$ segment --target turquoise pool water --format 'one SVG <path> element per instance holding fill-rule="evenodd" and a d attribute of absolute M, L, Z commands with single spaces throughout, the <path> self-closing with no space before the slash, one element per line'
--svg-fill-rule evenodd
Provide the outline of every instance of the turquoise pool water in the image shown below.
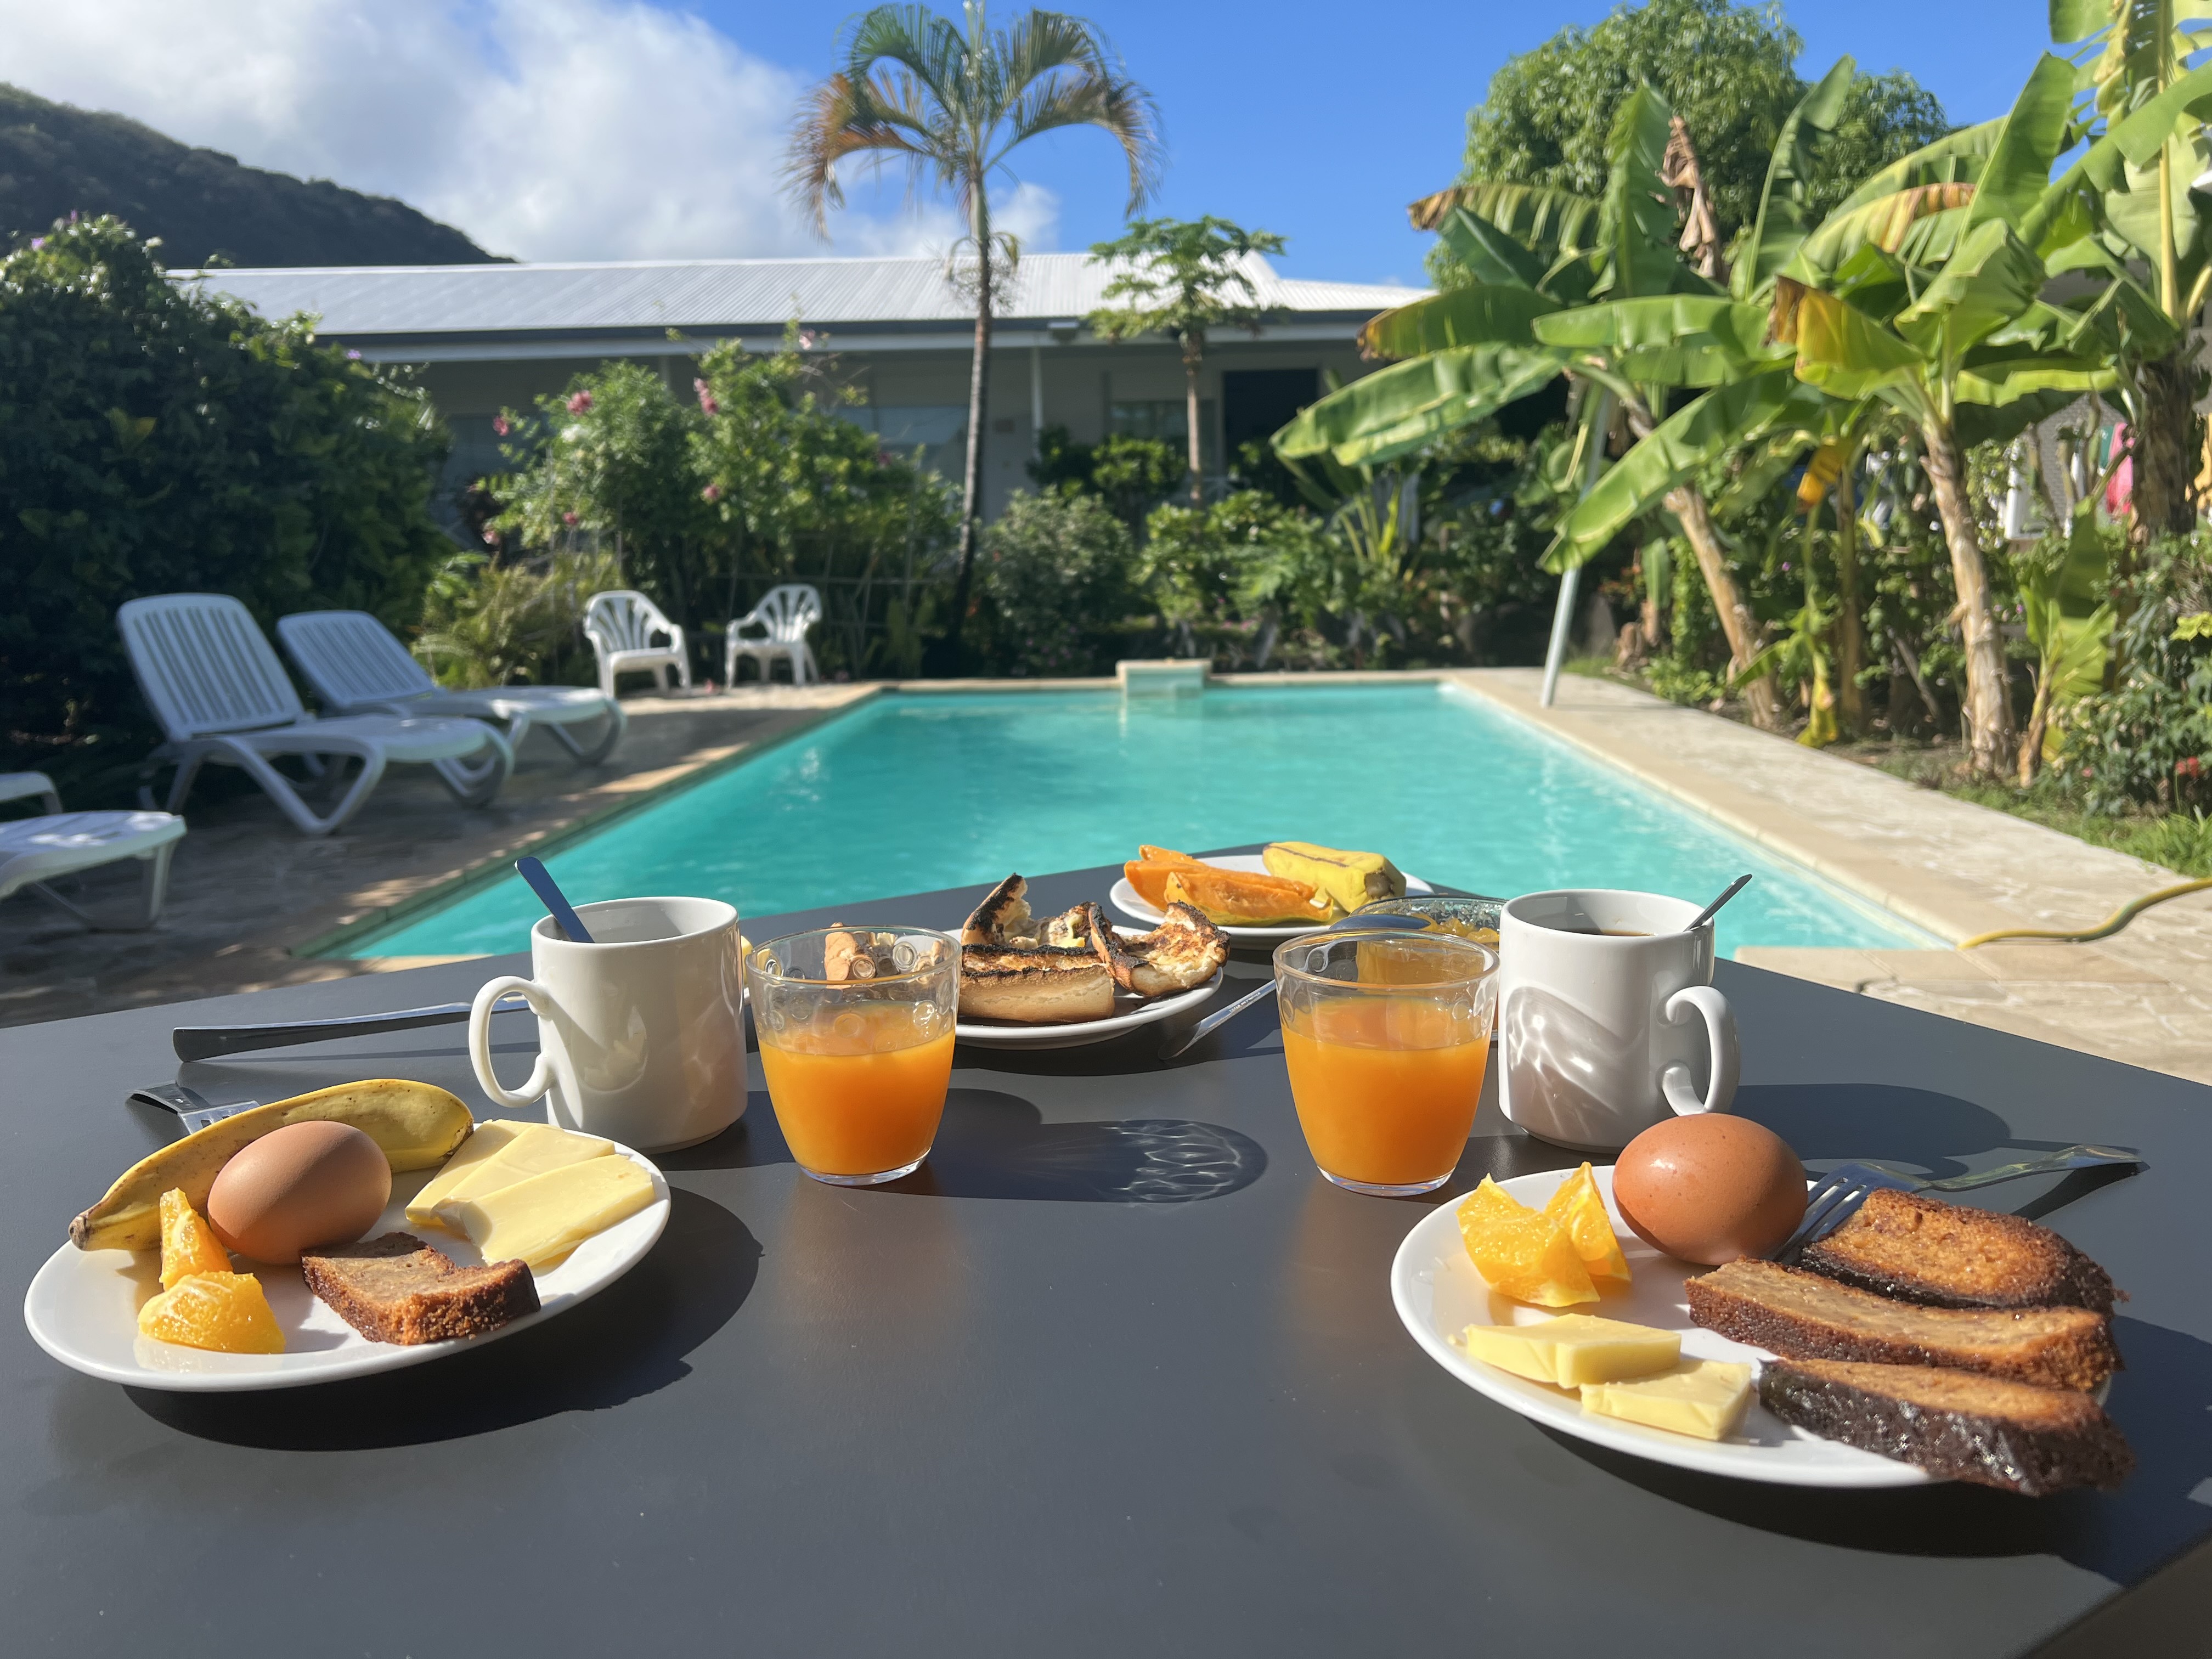
<path fill-rule="evenodd" d="M 1928 937 L 1461 691 L 1433 684 L 1324 688 L 1215 688 L 1199 696 L 1122 699 L 1116 692 L 890 696 L 612 825 L 546 860 L 573 902 L 651 893 L 720 896 L 747 917 L 840 903 L 862 921 L 866 899 L 1130 859 L 1141 841 L 1188 851 L 1286 838 L 1385 851 L 1405 870 L 1440 883 L 1498 896 L 1566 885 L 1639 888 L 1705 900 L 1747 868 L 1759 877 L 1719 919 L 1723 953 L 1747 945 L 1927 946 Z M 488 954 L 523 949 L 538 906 L 513 876 L 343 946 L 351 956 Z"/>

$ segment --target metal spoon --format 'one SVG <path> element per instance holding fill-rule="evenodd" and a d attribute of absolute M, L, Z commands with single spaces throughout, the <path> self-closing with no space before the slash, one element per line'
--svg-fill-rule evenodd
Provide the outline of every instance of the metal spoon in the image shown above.
<path fill-rule="evenodd" d="M 1272 975 L 1229 1006 L 1206 1017 L 1182 1032 L 1172 1034 L 1164 1041 L 1158 1054 L 1161 1060 L 1173 1059 L 1242 1012 L 1255 1005 L 1276 988 Z M 1416 930 L 1429 927 L 1425 917 L 1386 914 L 1364 915 L 1357 915 L 1342 918 L 1322 931 L 1327 932 L 1379 929 Z"/>
<path fill-rule="evenodd" d="M 1694 933 L 1711 921 L 1717 912 L 1753 879 L 1753 872 L 1747 872 L 1735 879 L 1690 923 L 1681 932 Z"/>
<path fill-rule="evenodd" d="M 556 921 L 567 940 L 591 945 L 595 942 L 540 860 L 526 855 L 516 860 L 515 868 Z"/>

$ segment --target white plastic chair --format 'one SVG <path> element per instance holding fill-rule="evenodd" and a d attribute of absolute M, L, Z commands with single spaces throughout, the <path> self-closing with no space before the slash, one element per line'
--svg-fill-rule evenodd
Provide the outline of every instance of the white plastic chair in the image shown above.
<path fill-rule="evenodd" d="M 817 590 L 807 584 L 785 584 L 771 589 L 750 614 L 727 623 L 726 643 L 726 684 L 735 686 L 740 661 L 750 659 L 757 664 L 762 682 L 769 680 L 773 661 L 780 656 L 789 660 L 794 685 L 821 678 L 806 639 L 807 631 L 822 619 L 824 606 Z M 744 630 L 757 627 L 767 630 L 763 638 L 747 637 Z"/>
<path fill-rule="evenodd" d="M 156 922 L 163 908 L 173 846 L 186 831 L 183 819 L 166 812 L 113 811 L 63 812 L 58 791 L 43 774 L 0 774 L 0 803 L 40 796 L 48 810 L 45 815 L 0 823 L 0 901 L 27 888 L 97 931 L 143 931 Z M 138 904 L 130 921 L 100 921 L 48 884 L 55 878 L 132 858 L 143 864 Z"/>
<path fill-rule="evenodd" d="M 670 621 L 647 595 L 635 591 L 617 590 L 599 592 L 589 601 L 583 626 L 598 659 L 600 690 L 606 697 L 614 698 L 617 676 L 624 672 L 653 672 L 658 689 L 668 690 L 667 670 L 673 667 L 681 687 L 688 690 L 691 684 L 684 629 Z M 665 635 L 666 643 L 654 643 L 654 634 Z"/>
<path fill-rule="evenodd" d="M 242 603 L 226 595 L 176 594 L 134 599 L 119 607 L 118 620 L 137 679 L 167 740 L 149 756 L 140 769 L 140 800 L 153 807 L 152 780 L 165 764 L 176 767 L 167 809 L 178 811 L 204 763 L 240 766 L 259 784 L 303 835 L 325 836 L 345 823 L 362 805 L 390 763 L 429 764 L 464 805 L 485 805 L 495 797 L 513 768 L 512 749 L 496 729 L 478 720 L 361 714 L 319 720 L 308 715 L 270 643 Z M 319 816 L 301 799 L 297 785 L 270 763 L 272 757 L 301 756 L 313 776 L 320 777 L 325 757 L 359 759 L 361 770 L 330 813 Z"/>
<path fill-rule="evenodd" d="M 374 617 L 362 611 L 320 611 L 285 616 L 276 625 L 282 645 L 328 711 L 340 714 L 382 713 L 408 716 L 460 716 L 503 723 L 509 747 L 519 750 L 532 724 L 544 726 L 581 763 L 597 762 L 610 754 L 624 732 L 627 718 L 616 699 L 587 688 L 553 686 L 507 687 L 451 691 L 441 689 L 401 642 Z M 568 726 L 597 720 L 606 723 L 595 744 L 586 745 L 570 734 Z"/>

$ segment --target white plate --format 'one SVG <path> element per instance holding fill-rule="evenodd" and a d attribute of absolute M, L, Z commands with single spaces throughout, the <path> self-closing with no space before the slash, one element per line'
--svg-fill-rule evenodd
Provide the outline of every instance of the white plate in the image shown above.
<path fill-rule="evenodd" d="M 1913 1466 L 1814 1437 L 1772 1416 L 1753 1398 L 1736 1436 L 1718 1443 L 1582 1412 L 1577 1394 L 1517 1376 L 1474 1358 L 1446 1340 L 1472 1324 L 1534 1324 L 1566 1312 L 1589 1313 L 1681 1333 L 1684 1357 L 1760 1363 L 1771 1357 L 1767 1352 L 1729 1340 L 1692 1322 L 1682 1285 L 1699 1271 L 1646 1246 L 1622 1222 L 1612 1200 L 1612 1168 L 1594 1170 L 1632 1273 L 1630 1288 L 1604 1290 L 1601 1304 L 1559 1310 L 1534 1309 L 1494 1293 L 1473 1266 L 1457 1226 L 1458 1199 L 1437 1206 L 1407 1236 L 1392 1265 L 1393 1302 L 1407 1330 L 1437 1364 L 1475 1390 L 1549 1428 L 1620 1451 L 1687 1469 L 1777 1484 L 1836 1488 L 1877 1488 L 1929 1484 L 1936 1478 Z M 1522 1204 L 1540 1207 L 1571 1170 L 1533 1173 L 1499 1184 Z"/>
<path fill-rule="evenodd" d="M 1258 927 L 1217 925 L 1233 942 L 1248 945 L 1273 944 L 1323 930 L 1327 922 Z M 1152 927 L 1164 919 L 1164 914 L 1139 896 L 1125 877 L 1117 879 L 1109 892 L 1109 900 L 1121 913 Z M 1262 857 L 1252 854 L 1230 854 L 1203 861 L 1220 869 L 1267 874 Z M 1426 894 L 1434 890 L 1429 883 L 1409 875 L 1406 878 L 1408 894 Z"/>
<path fill-rule="evenodd" d="M 226 1392 L 298 1387 L 423 1364 L 507 1336 L 562 1313 L 611 1284 L 641 1260 L 664 1230 L 671 1206 L 669 1187 L 660 1171 L 642 1155 L 619 1146 L 615 1150 L 647 1170 L 653 1183 L 654 1202 L 585 1242 L 556 1267 L 534 1275 L 541 1308 L 479 1336 L 407 1346 L 374 1342 L 353 1329 L 308 1290 L 297 1267 L 240 1262 L 259 1279 L 286 1340 L 287 1352 L 268 1356 L 216 1353 L 140 1337 L 136 1328 L 137 1310 L 158 1287 L 158 1251 L 82 1250 L 65 1243 L 41 1267 L 25 1296 L 25 1322 L 37 1343 L 54 1358 L 88 1375 L 126 1385 L 175 1391 Z M 368 1237 L 395 1231 L 412 1232 L 463 1265 L 478 1265 L 483 1257 L 467 1241 L 434 1228 L 414 1228 L 404 1218 L 405 1205 L 436 1172 L 428 1170 L 394 1176 L 392 1202 Z"/>
<path fill-rule="evenodd" d="M 1145 1001 L 1137 1001 L 1117 993 L 1117 1002 L 1127 1001 L 1127 1012 L 1097 1020 L 1036 1025 L 963 1020 L 956 1024 L 957 1042 L 987 1048 L 1048 1049 L 1077 1047 L 1108 1041 L 1132 1029 L 1172 1018 L 1204 1002 L 1219 988 L 1223 975 L 1218 969 L 1205 984 L 1188 991 Z"/>

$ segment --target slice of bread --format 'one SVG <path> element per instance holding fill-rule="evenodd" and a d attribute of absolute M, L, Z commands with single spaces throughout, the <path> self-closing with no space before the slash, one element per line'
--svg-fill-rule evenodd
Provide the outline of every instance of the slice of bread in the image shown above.
<path fill-rule="evenodd" d="M 2115 1486 L 2132 1470 L 2135 1458 L 2122 1432 L 2087 1395 L 1928 1366 L 1783 1359 L 1763 1365 L 1759 1382 L 1760 1400 L 1771 1413 L 1816 1435 L 1917 1466 L 1936 1475 L 2039 1496 L 2081 1486 Z"/>
<path fill-rule="evenodd" d="M 1203 985 L 1220 969 L 1229 953 L 1228 938 L 1190 905 L 1176 901 L 1167 906 L 1164 919 L 1150 932 L 1124 939 L 1117 934 L 1093 907 L 1089 936 L 1096 953 L 1123 989 L 1149 1000 Z"/>
<path fill-rule="evenodd" d="M 1111 972 L 1089 948 L 1024 948 L 965 946 L 962 953 L 958 1012 L 963 1019 L 994 1019 L 1022 1024 L 1056 1024 L 1108 1018 L 1114 1012 L 1115 985 Z"/>
<path fill-rule="evenodd" d="M 1991 1212 L 1894 1190 L 1876 1190 L 1840 1229 L 1802 1249 L 1802 1266 L 1846 1284 L 1911 1302 L 1950 1308 L 2015 1308 L 2069 1304 L 2109 1314 L 2117 1294 L 2106 1270 L 2055 1232 L 2019 1217 Z"/>
<path fill-rule="evenodd" d="M 2073 1306 L 2008 1310 L 1937 1309 L 1902 1303 L 1771 1262 L 1745 1259 L 1687 1281 L 1686 1289 L 1692 1320 L 1734 1340 L 1789 1358 L 1954 1367 L 2046 1387 L 2090 1390 L 2120 1367 L 2107 1316 Z"/>
<path fill-rule="evenodd" d="M 301 1271 L 310 1289 L 357 1331 L 374 1341 L 413 1345 L 482 1334 L 540 1306 L 528 1265 L 514 1260 L 466 1268 L 410 1234 L 392 1233 L 357 1243 L 333 1247 L 302 1255 Z"/>

